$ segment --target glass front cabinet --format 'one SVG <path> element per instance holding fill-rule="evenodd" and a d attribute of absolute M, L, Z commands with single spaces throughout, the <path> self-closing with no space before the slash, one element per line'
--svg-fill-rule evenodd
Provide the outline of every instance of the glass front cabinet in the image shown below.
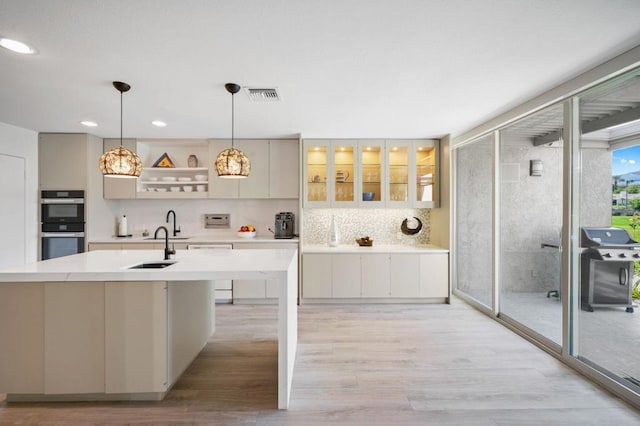
<path fill-rule="evenodd" d="M 330 206 L 330 193 L 331 183 L 328 179 L 329 175 L 329 168 L 330 144 L 330 140 L 305 140 L 303 144 L 304 175 L 303 190 L 304 197 L 303 202 L 306 207 L 314 207 L 318 208 Z"/>
<path fill-rule="evenodd" d="M 385 149 L 385 140 L 362 140 L 358 142 L 358 148 L 360 169 L 359 182 L 360 184 L 357 192 L 360 196 L 359 201 L 360 206 L 365 207 L 384 207 L 386 199 L 386 187 L 384 184 L 386 175 L 386 171 L 384 167 Z"/>
<path fill-rule="evenodd" d="M 412 157 L 414 162 L 412 166 L 413 174 L 411 177 L 414 181 L 414 185 L 411 186 L 410 196 L 412 197 L 412 205 L 416 207 L 429 208 L 439 207 L 439 172 L 438 168 L 439 148 L 439 141 L 435 140 L 417 140 L 413 141 L 412 152 Z"/>
<path fill-rule="evenodd" d="M 381 207 L 402 208 L 406 207 L 427 208 L 438 207 L 438 168 L 437 161 L 439 144 L 437 140 L 347 140 L 307 139 L 303 141 L 304 173 L 304 194 L 303 205 L 307 208 L 346 207 Z"/>

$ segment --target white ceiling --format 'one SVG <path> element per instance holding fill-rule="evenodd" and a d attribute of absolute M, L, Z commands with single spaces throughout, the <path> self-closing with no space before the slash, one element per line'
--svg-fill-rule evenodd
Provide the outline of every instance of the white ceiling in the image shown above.
<path fill-rule="evenodd" d="M 251 102 L 243 91 L 235 97 L 235 137 L 240 138 L 272 138 L 299 135 L 316 138 L 416 138 L 458 134 L 590 68 L 640 44 L 640 0 L 233 0 L 0 0 L 0 36 L 23 40 L 39 49 L 38 56 L 20 56 L 0 48 L 0 122 L 42 132 L 88 132 L 104 137 L 120 137 L 120 96 L 110 83 L 115 80 L 125 81 L 133 87 L 124 97 L 124 136 L 141 138 L 196 137 L 231 137 L 231 98 L 223 84 L 231 81 L 244 86 L 278 87 L 283 100 L 277 103 Z M 95 120 L 100 126 L 91 130 L 79 125 L 80 120 Z M 149 123 L 156 118 L 169 124 L 160 130 Z"/>

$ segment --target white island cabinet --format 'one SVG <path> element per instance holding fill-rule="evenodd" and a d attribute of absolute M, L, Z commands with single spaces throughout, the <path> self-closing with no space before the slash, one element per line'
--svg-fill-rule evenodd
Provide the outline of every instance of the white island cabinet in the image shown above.
<path fill-rule="evenodd" d="M 179 252 L 171 265 L 163 269 L 130 269 L 134 264 L 162 261 L 159 250 L 121 251 L 95 251 L 33 263 L 0 271 L 0 393 L 6 393 L 8 401 L 146 400 L 161 399 L 201 350 L 214 330 L 214 305 L 213 281 L 223 279 L 265 279 L 277 281 L 279 285 L 278 344 L 278 408 L 288 408 L 297 342 L 297 250 L 263 250 L 230 250 L 204 254 L 196 250 Z"/>

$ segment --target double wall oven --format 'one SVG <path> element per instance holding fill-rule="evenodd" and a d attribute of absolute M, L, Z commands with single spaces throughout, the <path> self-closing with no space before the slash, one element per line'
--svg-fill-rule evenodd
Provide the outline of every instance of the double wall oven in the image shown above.
<path fill-rule="evenodd" d="M 85 252 L 85 210 L 84 191 L 78 190 L 48 190 L 41 192 L 41 259 L 43 260 Z"/>

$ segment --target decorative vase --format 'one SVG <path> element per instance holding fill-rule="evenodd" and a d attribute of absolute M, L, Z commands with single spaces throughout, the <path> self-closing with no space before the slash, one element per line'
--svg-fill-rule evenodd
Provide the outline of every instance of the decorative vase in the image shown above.
<path fill-rule="evenodd" d="M 193 155 L 189 155 L 188 160 L 188 167 L 193 168 L 197 167 L 198 165 L 198 160 L 196 156 L 196 155 L 191 154 Z"/>
<path fill-rule="evenodd" d="M 335 222 L 335 218 L 332 214 L 331 222 L 329 230 L 328 238 L 328 242 L 329 246 L 334 247 L 338 246 L 339 242 L 339 232 Z"/>

